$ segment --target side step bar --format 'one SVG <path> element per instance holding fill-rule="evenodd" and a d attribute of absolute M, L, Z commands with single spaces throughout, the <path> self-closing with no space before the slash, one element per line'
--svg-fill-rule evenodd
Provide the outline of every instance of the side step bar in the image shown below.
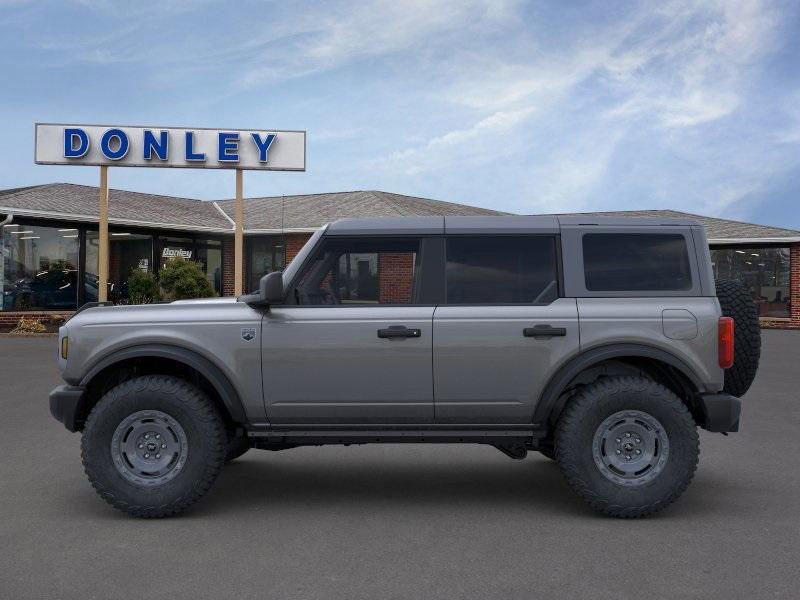
<path fill-rule="evenodd" d="M 387 443 L 455 443 L 468 442 L 492 444 L 517 442 L 530 446 L 536 446 L 539 440 L 545 438 L 546 432 L 532 424 L 521 425 L 517 424 L 441 425 L 423 425 L 393 424 L 377 426 L 373 424 L 362 425 L 347 424 L 343 425 L 276 425 L 248 429 L 247 435 L 255 441 L 259 439 L 273 443 L 304 445 L 337 444 Z"/>

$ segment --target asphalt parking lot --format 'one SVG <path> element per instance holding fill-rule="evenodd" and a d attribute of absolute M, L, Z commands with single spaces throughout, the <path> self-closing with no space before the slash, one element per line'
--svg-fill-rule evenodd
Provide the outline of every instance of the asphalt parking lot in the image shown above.
<path fill-rule="evenodd" d="M 155 598 L 279 598 L 283 599 L 430 598 L 797 598 L 800 583 L 800 332 L 766 331 L 760 376 L 746 398 L 743 432 L 726 437 L 702 432 L 700 468 L 687 493 L 668 511 L 646 520 L 624 521 L 595 516 L 567 487 L 554 464 L 536 454 L 515 462 L 490 447 L 401 445 L 304 448 L 274 453 L 252 451 L 225 469 L 211 493 L 185 516 L 166 520 L 135 520 L 112 509 L 97 497 L 83 476 L 78 439 L 50 417 L 46 393 L 60 382 L 55 362 L 56 338 L 0 339 L 0 449 L 0 598 Z"/>

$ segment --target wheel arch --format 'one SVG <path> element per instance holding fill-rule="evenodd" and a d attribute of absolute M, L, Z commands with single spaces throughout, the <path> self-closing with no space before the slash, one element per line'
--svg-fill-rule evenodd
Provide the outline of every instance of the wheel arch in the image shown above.
<path fill-rule="evenodd" d="M 80 386 L 86 390 L 83 410 L 85 418 L 93 405 L 106 390 L 127 378 L 126 375 L 140 370 L 144 373 L 176 374 L 185 376 L 192 375 L 196 377 L 198 382 L 219 406 L 226 421 L 232 424 L 246 423 L 246 417 L 241 398 L 229 379 L 218 366 L 205 357 L 192 350 L 167 344 L 144 344 L 119 349 L 96 362 L 83 376 L 80 381 Z"/>
<path fill-rule="evenodd" d="M 665 350 L 643 344 L 626 343 L 600 346 L 585 351 L 570 359 L 550 378 L 541 395 L 534 411 L 533 422 L 544 425 L 552 425 L 560 414 L 569 398 L 568 392 L 572 386 L 583 374 L 594 371 L 598 372 L 608 365 L 621 365 L 642 372 L 670 388 L 683 400 L 698 421 L 702 418 L 702 410 L 693 402 L 694 397 L 702 388 L 701 380 L 689 365 L 680 358 Z"/>

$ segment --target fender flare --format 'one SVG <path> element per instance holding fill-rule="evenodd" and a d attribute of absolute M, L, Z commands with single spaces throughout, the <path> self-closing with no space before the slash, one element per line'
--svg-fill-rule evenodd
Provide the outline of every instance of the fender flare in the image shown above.
<path fill-rule="evenodd" d="M 85 388 L 100 372 L 107 368 L 123 361 L 135 358 L 161 358 L 173 360 L 196 370 L 206 378 L 219 396 L 232 419 L 238 423 L 246 423 L 246 418 L 243 406 L 238 394 L 228 378 L 217 365 L 194 351 L 182 347 L 165 344 L 144 344 L 123 348 L 105 356 L 94 364 L 81 379 L 80 386 Z"/>
<path fill-rule="evenodd" d="M 541 395 L 534 411 L 533 422 L 539 424 L 546 424 L 556 406 L 560 395 L 571 380 L 585 370 L 604 361 L 615 358 L 630 357 L 652 359 L 662 362 L 676 369 L 686 377 L 697 391 L 702 390 L 701 380 L 686 362 L 667 351 L 643 344 L 624 343 L 601 346 L 590 349 L 572 358 L 565 364 L 550 378 Z"/>

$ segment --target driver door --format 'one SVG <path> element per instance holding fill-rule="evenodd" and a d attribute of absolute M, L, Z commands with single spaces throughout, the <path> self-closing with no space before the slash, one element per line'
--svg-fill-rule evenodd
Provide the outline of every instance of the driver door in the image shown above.
<path fill-rule="evenodd" d="M 330 237 L 323 240 L 292 283 L 286 305 L 271 307 L 264 317 L 262 363 L 266 411 L 270 422 L 304 424 L 433 423 L 432 326 L 434 306 L 420 304 L 421 256 L 422 239 L 415 237 L 389 238 L 344 238 Z"/>

